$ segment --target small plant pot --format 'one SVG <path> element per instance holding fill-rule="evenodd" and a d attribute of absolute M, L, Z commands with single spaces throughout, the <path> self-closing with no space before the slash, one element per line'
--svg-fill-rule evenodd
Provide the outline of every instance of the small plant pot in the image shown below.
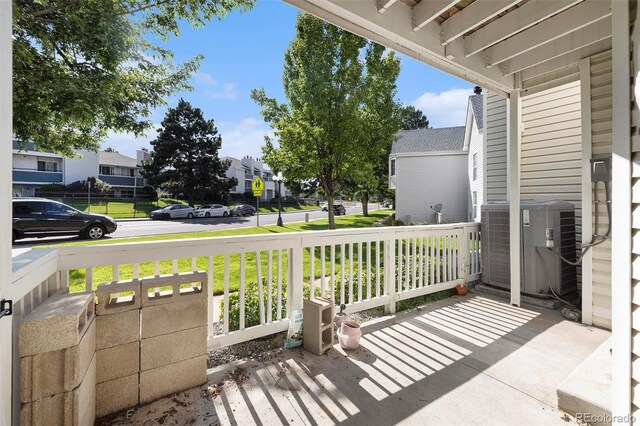
<path fill-rule="evenodd" d="M 467 287 L 463 284 L 459 284 L 455 286 L 455 288 L 457 295 L 462 296 L 467 295 L 468 289 L 467 291 Z"/>
<path fill-rule="evenodd" d="M 361 335 L 360 325 L 354 321 L 346 319 L 344 319 L 341 323 L 339 330 L 339 334 L 348 336 Z"/>
<path fill-rule="evenodd" d="M 339 330 L 337 333 L 338 340 L 342 349 L 349 350 L 353 350 L 358 349 L 361 336 L 361 332 L 359 328 L 357 329 L 358 333 L 356 334 L 348 335 L 342 334 Z"/>

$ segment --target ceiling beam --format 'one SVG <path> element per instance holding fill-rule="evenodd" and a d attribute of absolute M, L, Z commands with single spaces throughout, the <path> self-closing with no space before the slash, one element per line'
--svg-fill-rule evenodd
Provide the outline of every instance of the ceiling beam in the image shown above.
<path fill-rule="evenodd" d="M 452 7 L 461 0 L 423 0 L 415 6 L 413 8 L 412 22 L 413 30 L 416 31 L 433 21 L 438 16 L 452 8 Z"/>
<path fill-rule="evenodd" d="M 378 11 L 379 13 L 383 13 L 397 1 L 398 0 L 377 0 L 377 5 Z"/>
<path fill-rule="evenodd" d="M 465 51 L 467 56 L 473 55 L 493 45 L 562 11 L 581 2 L 583 0 L 557 0 L 553 1 L 543 0 L 531 0 L 522 6 L 506 14 L 502 17 L 490 23 L 474 32 L 468 36 L 463 38 L 465 45 Z"/>
<path fill-rule="evenodd" d="M 596 22 L 588 26 L 559 38 L 552 42 L 538 47 L 504 62 L 499 66 L 505 75 L 509 75 L 560 56 L 577 50 L 581 48 L 612 37 L 611 17 Z"/>
<path fill-rule="evenodd" d="M 382 14 L 378 12 L 376 2 L 372 1 L 336 0 L 283 0 L 287 3 L 353 33 L 369 39 L 438 69 L 507 97 L 513 89 L 514 80 L 512 76 L 504 76 L 498 67 L 487 69 L 480 55 L 466 59 L 461 38 L 446 46 L 440 44 L 440 26 L 435 22 L 425 25 L 421 31 L 415 33 L 409 24 L 412 17 L 412 8 L 403 3 L 399 2 Z"/>
<path fill-rule="evenodd" d="M 463 35 L 520 2 L 522 0 L 496 0 L 489 2 L 476 1 L 443 22 L 441 25 L 442 44 L 444 45 Z"/>
<path fill-rule="evenodd" d="M 552 41 L 607 17 L 611 16 L 611 6 L 609 2 L 598 0 L 585 0 L 584 2 L 560 13 L 485 50 L 484 54 L 487 61 L 487 66 L 493 66 Z"/>
<path fill-rule="evenodd" d="M 563 55 L 523 70 L 522 73 L 522 80 L 525 81 L 557 70 L 575 65 L 582 59 L 610 49 L 612 45 L 611 37 Z"/>

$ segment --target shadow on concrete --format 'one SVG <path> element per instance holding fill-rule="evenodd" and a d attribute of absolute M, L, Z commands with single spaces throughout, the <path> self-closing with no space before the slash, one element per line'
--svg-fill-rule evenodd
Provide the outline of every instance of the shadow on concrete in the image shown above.
<path fill-rule="evenodd" d="M 246 364 L 250 379 L 240 385 L 226 382 L 220 398 L 210 399 L 222 424 L 266 424 L 277 418 L 281 422 L 295 413 L 295 423 L 311 424 L 391 425 L 403 422 L 425 424 L 461 424 L 480 423 L 503 424 L 566 424 L 556 406 L 556 385 L 607 336 L 607 332 L 564 321 L 558 313 L 516 308 L 487 297 L 448 299 L 415 313 L 398 315 L 365 327 L 361 345 L 357 351 L 347 352 L 337 349 L 319 357 L 304 351 L 289 351 L 282 356 L 264 363 Z M 210 374 L 210 384 L 223 380 L 227 370 Z"/>
<path fill-rule="evenodd" d="M 571 371 L 609 336 L 610 332 L 565 321 L 557 311 L 512 307 L 492 297 L 454 297 L 431 304 L 419 310 L 382 318 L 364 326 L 360 349 L 346 352 L 337 345 L 325 355 L 317 356 L 298 348 L 282 352 L 265 361 L 251 360 L 218 367 L 209 371 L 208 384 L 183 394 L 193 403 L 186 408 L 173 404 L 170 419 L 178 422 L 190 416 L 198 424 L 220 423 L 224 425 L 267 424 L 303 424 L 314 425 L 337 424 L 360 425 L 426 424 L 568 424 L 556 407 L 556 387 Z M 151 420 L 143 414 L 162 402 L 158 401 L 137 411 L 131 421 L 140 422 Z M 218 390 L 213 394 L 206 394 L 209 385 Z"/>

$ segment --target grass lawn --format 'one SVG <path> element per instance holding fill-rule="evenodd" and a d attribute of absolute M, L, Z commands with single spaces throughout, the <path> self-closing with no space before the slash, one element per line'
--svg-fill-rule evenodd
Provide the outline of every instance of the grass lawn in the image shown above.
<path fill-rule="evenodd" d="M 137 202 L 135 210 L 133 201 L 110 201 L 100 200 L 91 202 L 91 208 L 89 209 L 86 199 L 78 198 L 62 198 L 60 201 L 77 209 L 86 212 L 101 214 L 105 214 L 117 219 L 120 218 L 135 218 L 148 217 L 150 212 L 168 205 L 162 201 L 150 201 L 146 200 Z"/>
<path fill-rule="evenodd" d="M 62 198 L 58 200 L 81 211 L 108 215 L 116 219 L 129 218 L 139 218 L 148 217 L 150 212 L 169 204 L 161 200 L 158 201 L 138 200 L 135 209 L 133 201 L 92 200 L 90 210 L 88 206 L 86 198 Z M 320 207 L 313 205 L 285 205 L 282 209 L 283 212 L 290 212 L 312 210 L 318 210 Z M 261 203 L 260 209 L 260 213 L 278 213 L 278 203 Z M 247 204 L 255 205 L 255 201 Z M 235 206 L 229 205 L 230 210 Z"/>
<path fill-rule="evenodd" d="M 145 237 L 103 240 L 96 242 L 82 241 L 63 244 L 45 246 L 45 247 L 66 246 L 79 246 L 136 242 L 243 235 L 252 235 L 321 230 L 326 230 L 328 226 L 328 219 L 315 220 L 317 221 L 286 224 L 283 228 L 273 225 L 257 227 L 239 228 L 231 230 L 169 234 Z M 371 227 L 377 221 L 383 219 L 392 212 L 388 210 L 369 212 L 369 217 L 365 217 L 360 214 L 336 218 L 336 229 Z M 214 256 L 214 294 L 222 294 L 223 290 L 224 256 Z M 230 260 L 230 291 L 238 290 L 240 279 L 240 255 L 231 255 Z M 86 270 L 80 269 L 69 272 L 71 292 L 84 291 Z M 245 258 L 246 282 L 256 281 L 257 273 L 257 261 L 255 253 L 246 253 Z M 111 266 L 93 268 L 94 285 L 113 281 Z M 154 266 L 153 261 L 139 264 L 140 276 L 150 276 L 154 274 Z M 308 249 L 304 254 L 304 273 L 306 282 L 310 282 L 310 273 L 311 257 Z M 120 280 L 132 278 L 133 264 L 119 266 Z M 315 251 L 314 278 L 321 277 L 320 253 L 321 249 L 317 247 Z M 262 277 L 267 278 L 268 252 L 261 252 L 260 259 Z M 191 258 L 178 260 L 178 268 L 180 272 L 191 271 Z M 172 260 L 162 260 L 160 264 L 160 274 L 172 273 Z M 206 271 L 208 266 L 208 257 L 198 257 L 196 261 L 197 269 Z M 325 275 L 330 274 L 330 250 L 327 246 L 325 256 Z M 273 251 L 272 271 L 275 278 L 277 271 L 277 252 Z M 340 272 L 340 247 L 336 247 L 336 272 Z M 358 268 L 358 245 L 355 245 L 353 254 L 354 268 Z M 374 244 L 371 248 L 372 267 L 374 267 L 377 251 Z M 286 270 L 287 258 L 286 251 L 282 251 L 283 271 Z M 345 265 L 349 265 L 349 251 L 345 250 Z M 363 251 L 367 247 L 363 244 Z"/>

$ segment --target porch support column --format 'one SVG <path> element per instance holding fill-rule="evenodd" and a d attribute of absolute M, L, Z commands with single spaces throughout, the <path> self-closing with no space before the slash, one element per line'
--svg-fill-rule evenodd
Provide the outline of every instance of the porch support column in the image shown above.
<path fill-rule="evenodd" d="M 521 218 L 520 213 L 520 170 L 521 130 L 522 126 L 521 121 L 521 99 L 519 90 L 511 91 L 508 103 L 508 117 L 507 121 L 508 135 L 508 197 L 510 205 L 509 214 L 510 222 L 510 278 L 511 286 L 510 297 L 511 305 L 520 306 L 521 272 L 521 265 L 520 248 L 521 244 L 520 225 Z"/>
<path fill-rule="evenodd" d="M 621 418 L 633 412 L 632 401 L 634 392 L 632 384 L 632 256 L 632 211 L 631 112 L 631 74 L 630 70 L 633 63 L 630 59 L 631 46 L 629 29 L 630 13 L 630 5 L 628 0 L 615 0 L 611 2 L 612 8 L 612 46 L 613 119 L 612 140 L 612 217 L 612 262 L 611 266 L 612 304 L 612 416 Z M 633 60 L 638 59 L 636 46 Z"/>
<path fill-rule="evenodd" d="M 12 169 L 11 165 L 12 153 L 12 2 L 8 0 L 0 0 L 0 158 L 4 158 L 4 167 L 0 167 L 0 299 L 10 297 L 8 289 L 12 274 L 11 234 L 12 230 Z M 0 423 L 7 424 L 12 424 L 12 398 L 11 394 L 12 382 L 12 317 L 0 318 Z"/>

